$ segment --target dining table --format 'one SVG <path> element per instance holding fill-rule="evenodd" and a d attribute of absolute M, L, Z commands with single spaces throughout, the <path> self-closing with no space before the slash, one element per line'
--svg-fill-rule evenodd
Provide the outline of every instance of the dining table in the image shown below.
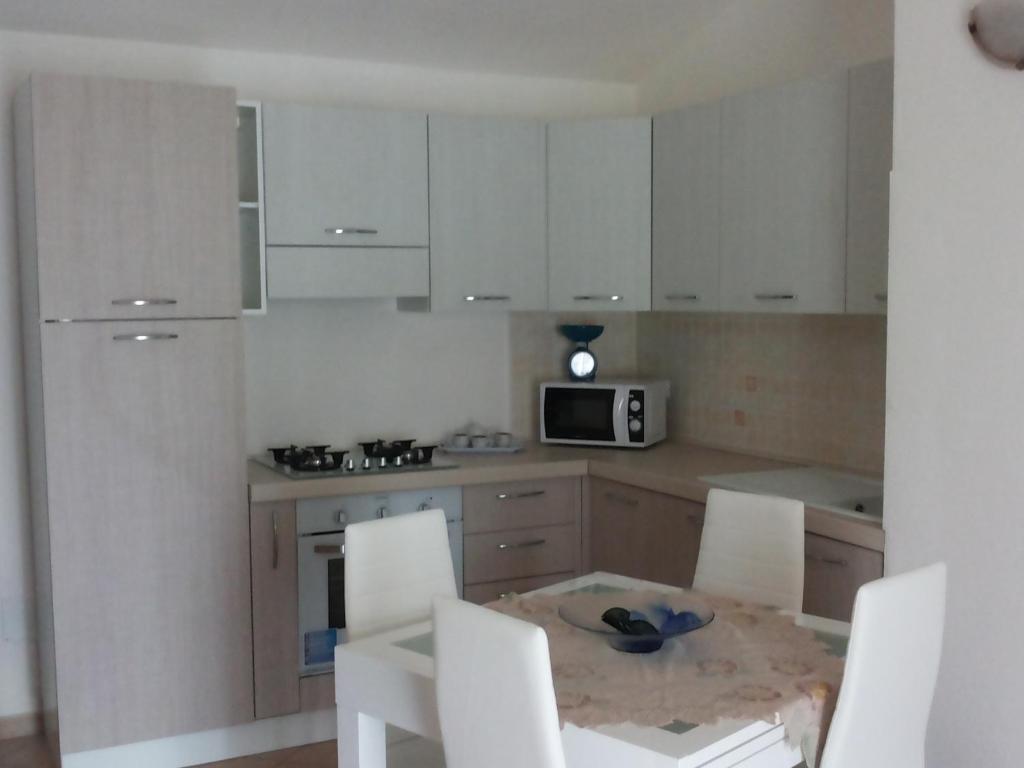
<path fill-rule="evenodd" d="M 441 738 L 434 686 L 433 634 L 430 620 L 371 635 L 336 647 L 335 657 L 335 686 L 338 726 L 338 761 L 342 768 L 386 768 L 386 724 L 440 742 Z M 813 765 L 819 736 L 815 726 L 801 744 L 787 736 L 781 705 L 779 711 L 756 718 L 723 716 L 696 723 L 668 716 L 657 726 L 624 721 L 581 727 L 566 721 L 562 729 L 562 740 L 567 766 L 625 765 L 634 768 L 789 768 L 804 764 Z M 656 592 L 671 595 L 685 591 L 680 588 L 604 572 L 596 572 L 538 589 L 523 596 L 566 596 L 626 592 Z M 811 615 L 778 611 L 792 618 L 793 625 L 809 630 L 827 655 L 844 659 L 851 625 Z M 554 677 L 557 691 L 560 683 L 556 669 Z"/>

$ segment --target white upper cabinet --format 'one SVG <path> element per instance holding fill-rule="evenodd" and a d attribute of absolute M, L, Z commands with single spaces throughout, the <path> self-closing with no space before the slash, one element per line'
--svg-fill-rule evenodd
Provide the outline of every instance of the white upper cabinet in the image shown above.
<path fill-rule="evenodd" d="M 267 243 L 272 246 L 375 246 L 428 247 L 427 123 L 425 114 L 266 103 L 263 108 Z"/>
<path fill-rule="evenodd" d="M 722 309 L 731 311 L 821 313 L 843 313 L 845 304 L 845 276 L 847 169 L 847 72 L 825 78 L 797 83 L 727 98 L 722 107 L 722 176 L 721 209 Z"/>
<path fill-rule="evenodd" d="M 713 311 L 719 308 L 719 277 L 720 149 L 721 105 L 717 103 L 700 105 L 656 116 L 653 123 L 652 305 L 654 310 Z"/>
<path fill-rule="evenodd" d="M 625 118 L 551 123 L 548 127 L 548 218 L 549 308 L 553 310 L 650 310 L 651 284 L 651 118 Z"/>
<path fill-rule="evenodd" d="M 432 310 L 544 310 L 547 305 L 547 282 L 545 126 L 540 121 L 431 115 L 429 127 L 430 187 L 430 289 Z"/>
<path fill-rule="evenodd" d="M 853 68 L 850 73 L 849 117 L 849 151 L 847 269 L 846 312 L 859 314 L 882 313 L 886 311 L 888 274 L 890 178 L 893 156 L 893 91 L 894 71 L 892 59 Z"/>

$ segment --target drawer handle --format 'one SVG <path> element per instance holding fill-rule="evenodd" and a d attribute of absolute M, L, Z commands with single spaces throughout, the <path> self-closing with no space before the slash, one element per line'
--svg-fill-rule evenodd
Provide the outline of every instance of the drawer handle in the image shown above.
<path fill-rule="evenodd" d="M 619 302 L 623 299 L 621 295 L 577 295 L 573 297 L 573 301 L 583 301 L 587 302 L 594 301 L 602 301 Z"/>
<path fill-rule="evenodd" d="M 609 501 L 631 507 L 637 507 L 639 504 L 639 500 L 620 496 L 609 492 L 605 494 L 605 498 Z"/>
<path fill-rule="evenodd" d="M 507 597 L 513 593 L 510 592 L 500 592 L 498 596 L 499 599 L 503 599 Z"/>
<path fill-rule="evenodd" d="M 881 303 L 887 303 L 888 299 L 888 294 L 883 292 L 884 293 L 878 293 L 874 295 L 875 300 Z"/>
<path fill-rule="evenodd" d="M 515 543 L 502 543 L 497 545 L 497 549 L 502 551 L 535 547 L 543 545 L 547 542 L 544 538 Z"/>
<path fill-rule="evenodd" d="M 839 558 L 830 558 L 807 554 L 804 559 L 809 562 L 818 563 L 839 567 L 847 567 L 849 564 L 847 560 Z"/>
<path fill-rule="evenodd" d="M 340 554 L 342 553 L 342 545 L 314 545 L 314 553 L 323 555 Z"/>
<path fill-rule="evenodd" d="M 178 334 L 170 333 L 131 333 L 129 334 L 117 334 L 112 337 L 114 341 L 123 341 L 140 342 L 159 341 L 174 340 L 179 338 Z"/>
<path fill-rule="evenodd" d="M 697 294 L 665 294 L 665 299 L 669 301 L 699 301 L 701 297 Z"/>
<path fill-rule="evenodd" d="M 511 300 L 509 295 L 499 295 L 495 294 L 493 295 L 467 295 L 463 297 L 466 302 L 503 302 Z"/>
<path fill-rule="evenodd" d="M 329 227 L 325 229 L 326 234 L 343 235 L 351 234 L 360 235 L 378 235 L 378 230 L 374 228 L 358 227 L 343 227 Z"/>
<path fill-rule="evenodd" d="M 504 492 L 496 494 L 496 498 L 499 500 L 512 500 L 538 497 L 546 494 L 546 490 L 536 490 L 518 493 L 510 493 Z"/>
<path fill-rule="evenodd" d="M 139 307 L 148 306 L 159 306 L 176 305 L 178 300 L 169 298 L 122 298 L 112 300 L 111 304 L 115 306 L 135 306 Z"/>
<path fill-rule="evenodd" d="M 762 301 L 794 301 L 799 297 L 794 293 L 755 293 L 755 299 Z"/>
<path fill-rule="evenodd" d="M 277 510 L 272 512 L 272 569 L 275 570 L 278 568 L 279 556 L 279 523 Z"/>

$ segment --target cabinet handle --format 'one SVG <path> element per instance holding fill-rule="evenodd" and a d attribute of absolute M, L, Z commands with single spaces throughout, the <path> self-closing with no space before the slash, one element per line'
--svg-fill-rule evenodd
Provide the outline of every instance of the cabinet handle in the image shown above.
<path fill-rule="evenodd" d="M 278 514 L 275 510 L 272 514 L 272 532 L 273 536 L 272 541 L 272 569 L 275 570 L 278 568 L 279 556 L 279 525 Z"/>
<path fill-rule="evenodd" d="M 669 301 L 699 301 L 701 297 L 697 294 L 666 294 L 664 298 Z"/>
<path fill-rule="evenodd" d="M 799 297 L 794 293 L 758 293 L 753 296 L 760 301 L 794 301 Z"/>
<path fill-rule="evenodd" d="M 573 301 L 606 301 L 617 302 L 621 301 L 623 297 L 620 295 L 578 295 L 573 297 Z"/>
<path fill-rule="evenodd" d="M 178 300 L 169 298 L 123 298 L 111 300 L 112 305 L 117 306 L 134 306 L 138 307 L 149 306 L 157 306 L 176 305 Z"/>
<path fill-rule="evenodd" d="M 517 543 L 502 543 L 497 545 L 497 549 L 502 551 L 535 547 L 540 546 L 546 543 L 546 539 L 541 538 Z"/>
<path fill-rule="evenodd" d="M 324 545 L 314 545 L 314 553 L 317 554 L 327 555 L 334 554 L 341 554 L 342 550 L 342 545 Z"/>
<path fill-rule="evenodd" d="M 847 567 L 849 564 L 847 559 L 822 557 L 814 555 L 806 554 L 804 559 L 809 562 L 821 563 L 824 564 L 839 567 Z"/>
<path fill-rule="evenodd" d="M 174 340 L 179 338 L 178 334 L 170 333 L 131 333 L 129 334 L 117 334 L 112 337 L 114 341 L 123 341 L 140 342 L 159 341 Z"/>
<path fill-rule="evenodd" d="M 503 599 L 507 597 L 511 594 L 513 593 L 509 592 L 500 592 L 498 596 L 499 599 Z"/>
<path fill-rule="evenodd" d="M 468 295 L 464 296 L 464 301 L 469 302 L 503 302 L 511 300 L 509 295 L 499 295 L 495 294 L 493 295 Z"/>
<path fill-rule="evenodd" d="M 340 235 L 354 234 L 357 235 L 378 235 L 378 230 L 374 228 L 358 227 L 351 227 L 339 226 L 337 227 L 329 227 L 325 229 L 325 233 L 329 234 Z"/>
<path fill-rule="evenodd" d="M 639 505 L 639 500 L 635 499 L 632 499 L 608 492 L 604 494 L 606 499 L 612 502 L 635 508 Z"/>
<path fill-rule="evenodd" d="M 511 494 L 504 492 L 496 494 L 496 498 L 499 500 L 511 500 L 537 497 L 545 495 L 547 491 L 543 490 L 537 490 Z"/>
<path fill-rule="evenodd" d="M 887 303 L 888 299 L 888 295 L 885 291 L 874 295 L 874 297 L 878 302 L 883 303 Z"/>

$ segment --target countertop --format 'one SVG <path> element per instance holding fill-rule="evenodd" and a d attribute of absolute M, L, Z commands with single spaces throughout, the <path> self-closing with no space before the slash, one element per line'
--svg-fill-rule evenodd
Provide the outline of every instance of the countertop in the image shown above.
<path fill-rule="evenodd" d="M 535 480 L 546 478 L 589 475 L 703 503 L 711 486 L 699 479 L 703 476 L 793 468 L 797 464 L 688 444 L 664 443 L 645 450 L 592 449 L 531 444 L 515 454 L 447 455 L 458 467 L 431 471 L 327 478 L 291 479 L 257 462 L 248 462 L 249 493 L 251 502 L 268 502 L 341 495 L 359 494 L 438 487 Z M 880 521 L 866 520 L 837 511 L 806 506 L 806 531 L 878 551 L 884 551 L 884 532 Z"/>

